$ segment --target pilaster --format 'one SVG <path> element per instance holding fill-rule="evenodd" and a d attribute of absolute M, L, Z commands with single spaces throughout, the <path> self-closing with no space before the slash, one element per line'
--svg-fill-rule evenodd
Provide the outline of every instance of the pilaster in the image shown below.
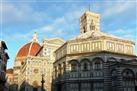
<path fill-rule="evenodd" d="M 122 74 L 122 69 L 119 68 L 121 67 L 116 67 L 117 73 L 117 78 L 118 82 L 117 85 L 118 91 L 123 91 L 122 82 L 122 77 L 121 72 Z"/>
<path fill-rule="evenodd" d="M 109 65 L 110 67 L 109 63 L 110 62 L 104 62 L 104 91 L 111 91 L 111 79 L 110 68 Z"/>

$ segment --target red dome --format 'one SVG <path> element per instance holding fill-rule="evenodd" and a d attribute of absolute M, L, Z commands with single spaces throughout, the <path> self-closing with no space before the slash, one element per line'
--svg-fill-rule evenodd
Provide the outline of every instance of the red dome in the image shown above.
<path fill-rule="evenodd" d="M 37 54 L 41 47 L 39 44 L 40 43 L 35 42 L 32 42 L 28 43 L 21 48 L 20 49 L 17 54 L 16 58 L 19 57 L 33 56 L 35 56 Z"/>

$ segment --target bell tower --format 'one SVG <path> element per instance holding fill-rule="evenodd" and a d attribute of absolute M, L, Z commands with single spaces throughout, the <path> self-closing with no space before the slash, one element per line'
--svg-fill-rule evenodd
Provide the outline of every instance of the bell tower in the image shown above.
<path fill-rule="evenodd" d="M 99 31 L 100 31 L 100 15 L 99 14 L 88 11 L 86 12 L 81 16 L 80 21 L 80 34 L 81 34 L 91 31 L 96 31 L 94 32 Z"/>

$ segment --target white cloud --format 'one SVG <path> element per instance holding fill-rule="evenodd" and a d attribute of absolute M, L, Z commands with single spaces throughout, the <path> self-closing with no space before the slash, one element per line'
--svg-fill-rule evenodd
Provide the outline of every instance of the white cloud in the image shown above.
<path fill-rule="evenodd" d="M 112 34 L 118 36 L 122 38 L 125 38 L 131 40 L 136 41 L 136 33 L 137 33 L 136 29 L 119 29 L 111 31 L 110 31 L 107 33 Z"/>
<path fill-rule="evenodd" d="M 49 25 L 44 25 L 46 26 L 43 26 L 39 28 L 32 30 L 32 32 L 43 32 L 41 33 L 51 31 L 54 29 L 53 26 Z"/>
<path fill-rule="evenodd" d="M 32 31 L 25 34 L 12 34 L 13 38 L 18 38 L 16 39 L 23 38 L 30 38 L 34 32 L 38 32 L 39 35 L 43 37 L 50 33 L 55 34 L 57 36 L 63 36 L 68 35 L 72 37 L 71 35 L 76 35 L 73 33 L 78 32 L 80 31 L 75 29 L 79 27 L 79 19 L 81 15 L 85 12 L 87 8 L 84 7 L 86 6 L 82 6 L 76 7 L 78 6 L 73 5 L 73 7 L 72 7 L 65 12 L 65 14 L 63 11 L 63 15 L 59 17 L 55 18 L 53 22 L 46 25 L 44 25 L 35 29 L 31 30 Z M 43 16 L 45 16 L 45 13 L 43 12 L 34 12 L 33 8 L 28 5 L 18 7 L 14 5 L 6 3 L 6 7 L 4 11 L 7 16 L 4 17 L 6 18 L 12 15 L 7 21 L 7 22 L 18 21 L 26 22 L 31 21 L 41 21 L 45 19 Z M 130 10 L 131 7 L 133 7 L 135 6 L 132 6 L 132 2 L 126 1 L 122 2 L 116 1 L 112 4 L 112 2 L 107 2 L 108 7 L 107 5 L 106 7 L 104 3 L 105 8 L 104 11 L 103 16 L 107 17 L 112 15 L 121 13 L 125 11 Z M 117 35 L 121 33 L 124 36 L 126 36 L 125 31 L 123 29 L 119 29 L 115 31 L 111 31 L 112 34 L 116 34 Z M 97 7 L 101 9 L 102 6 L 99 6 Z M 128 36 L 130 37 L 131 36 L 127 35 Z M 131 34 L 130 32 L 129 34 Z"/>
<path fill-rule="evenodd" d="M 3 25 L 6 24 L 4 25 L 13 24 L 22 23 L 37 22 L 43 22 L 43 18 L 47 18 L 48 20 L 48 15 L 47 17 L 46 13 L 38 11 L 33 10 L 33 8 L 28 4 L 16 5 L 8 2 L 4 2 L 3 4 L 2 2 L 2 10 L 1 8 L 2 12 L 1 10 L 2 14 L 2 18 L 3 22 L 2 20 Z"/>
<path fill-rule="evenodd" d="M 52 36 L 49 37 L 66 37 L 66 35 L 68 39 L 70 39 L 76 36 L 76 32 L 79 32 L 79 29 L 76 30 L 76 28 L 79 28 L 79 19 L 81 15 L 85 12 L 88 6 L 87 5 L 89 4 L 83 6 L 77 5 L 74 4 L 73 7 L 71 6 L 68 7 L 65 12 L 63 10 L 62 15 L 63 16 L 56 17 L 53 21 L 53 22 L 46 25 L 41 26 L 37 28 L 30 30 L 27 32 L 23 34 L 22 32 L 18 33 L 13 33 L 10 35 L 5 35 L 6 39 L 9 41 L 13 41 L 13 40 L 18 42 L 21 41 L 30 41 L 33 33 L 36 32 L 37 32 L 40 38 L 45 38 L 46 35 L 46 38 L 48 34 Z M 51 19 L 51 17 L 48 17 L 46 13 L 46 12 L 35 11 L 33 7 L 32 7 L 28 4 L 23 5 L 22 3 L 20 6 L 13 5 L 12 3 L 6 3 L 4 4 L 3 5 L 3 23 L 6 24 L 11 24 L 22 23 L 35 22 L 40 23 L 38 22 L 43 22 L 43 20 L 47 19 Z M 103 1 L 100 3 L 101 5 L 96 6 L 93 10 L 96 9 L 102 12 L 103 11 L 104 11 L 101 16 L 105 17 L 106 18 L 110 17 L 111 19 L 111 21 L 114 25 L 113 21 L 113 17 L 114 15 L 118 18 L 119 14 L 126 14 L 123 12 L 132 11 L 132 8 L 137 4 L 126 0 L 121 1 L 117 0 L 118 1 L 107 2 L 103 2 Z M 136 29 L 122 29 L 119 25 L 119 29 L 112 31 L 109 30 L 109 33 L 118 36 L 131 39 L 134 40 L 134 34 L 136 33 Z M 58 8 L 58 11 L 62 10 L 62 7 L 60 7 L 53 5 L 55 7 L 49 7 L 52 8 L 57 9 Z M 104 28 L 105 28 L 109 27 L 105 25 Z M 106 22 L 108 21 L 103 21 Z M 90 10 L 92 11 L 92 9 Z M 133 12 L 135 12 L 134 10 Z M 125 18 L 124 20 L 126 20 Z M 117 24 L 119 24 L 118 22 Z"/>
<path fill-rule="evenodd" d="M 104 3 L 103 5 L 107 5 L 106 6 L 102 15 L 104 17 L 111 17 L 109 16 L 113 17 L 111 16 L 116 15 L 122 13 L 126 11 L 131 11 L 133 10 L 131 9 L 136 7 L 136 1 L 132 0 L 134 1 L 128 0 L 124 1 L 126 0 L 119 0 L 121 1 L 117 0 L 117 1 L 111 2 L 107 2 L 107 4 Z M 112 5 L 112 3 L 113 3 L 113 4 Z"/>

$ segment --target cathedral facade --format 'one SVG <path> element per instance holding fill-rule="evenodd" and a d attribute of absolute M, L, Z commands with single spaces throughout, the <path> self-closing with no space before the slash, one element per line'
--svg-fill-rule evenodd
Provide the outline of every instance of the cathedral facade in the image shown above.
<path fill-rule="evenodd" d="M 64 40 L 63 40 L 59 38 L 44 39 L 43 43 L 41 45 L 38 41 L 38 37 L 36 33 L 33 36 L 32 40 L 28 43 L 27 43 L 21 47 L 17 53 L 15 60 L 13 71 L 14 79 L 14 91 L 42 91 L 43 88 L 45 89 L 43 91 L 51 91 L 52 76 L 53 62 L 55 61 L 54 52 L 54 51 L 64 43 Z M 43 86 L 42 88 L 42 82 L 41 84 L 42 78 L 44 79 Z"/>
<path fill-rule="evenodd" d="M 127 40 L 108 34 L 104 33 L 100 31 L 100 15 L 89 11 L 87 11 L 81 16 L 80 21 L 80 35 L 73 39 L 68 41 L 63 45 L 55 51 L 56 57 L 54 64 L 53 74 L 52 91 L 137 91 L 137 57 L 135 54 L 135 44 L 133 41 Z"/>

